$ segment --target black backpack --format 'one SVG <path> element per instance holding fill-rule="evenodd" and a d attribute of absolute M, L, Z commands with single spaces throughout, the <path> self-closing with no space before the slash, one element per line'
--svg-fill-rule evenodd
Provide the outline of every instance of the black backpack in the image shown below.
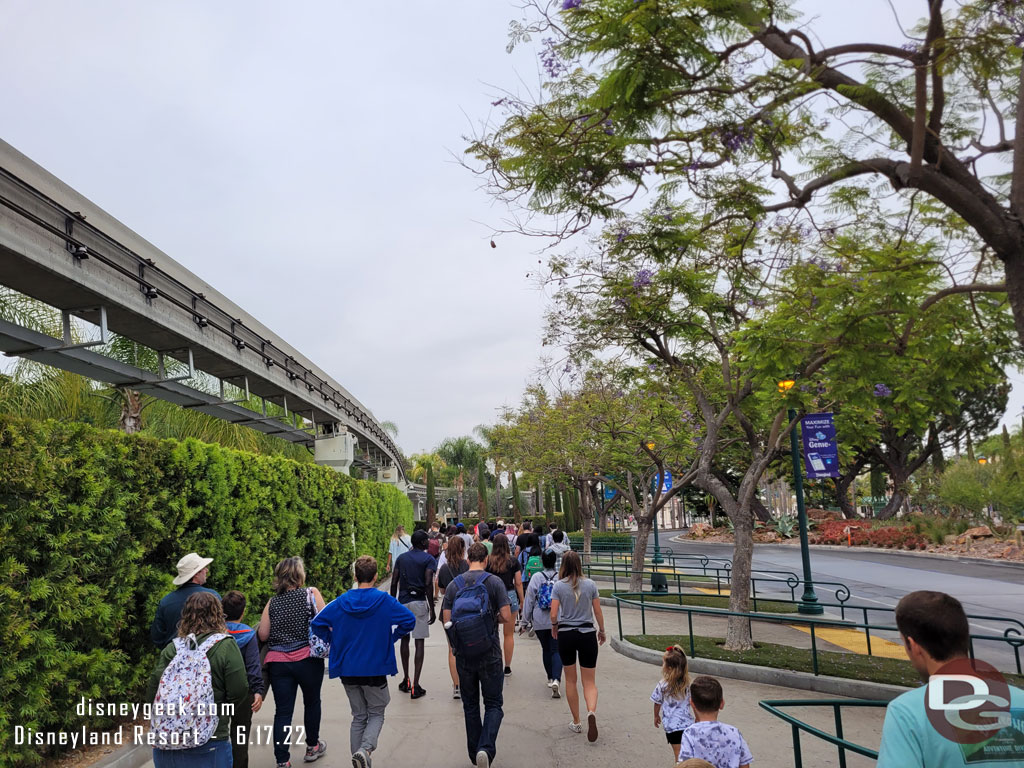
<path fill-rule="evenodd" d="M 491 607 L 490 595 L 486 586 L 486 580 L 492 576 L 486 573 L 480 573 L 472 583 L 467 583 L 464 573 L 454 580 L 457 592 L 452 605 L 450 637 L 454 654 L 470 662 L 477 661 L 485 657 L 491 651 L 497 638 L 496 618 Z"/>

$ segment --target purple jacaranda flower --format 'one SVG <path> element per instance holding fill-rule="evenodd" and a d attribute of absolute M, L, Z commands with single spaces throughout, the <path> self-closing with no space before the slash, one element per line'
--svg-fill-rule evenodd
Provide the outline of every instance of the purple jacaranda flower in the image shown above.
<path fill-rule="evenodd" d="M 564 0 L 562 4 L 562 10 L 567 10 L 574 9 L 580 7 L 582 0 Z"/>
<path fill-rule="evenodd" d="M 746 146 L 750 146 L 753 142 L 754 138 L 754 134 L 750 128 L 743 124 L 739 124 L 734 126 L 720 128 L 717 132 L 720 139 L 727 150 L 735 152 Z"/>
<path fill-rule="evenodd" d="M 657 369 L 658 365 L 654 362 L 651 362 L 647 364 L 647 366 L 648 370 L 653 371 Z"/>
<path fill-rule="evenodd" d="M 614 124 L 612 120 L 608 119 L 603 121 L 604 131 L 605 134 L 611 136 L 615 135 Z"/>
<path fill-rule="evenodd" d="M 650 285 L 652 281 L 653 273 L 650 269 L 642 269 L 637 272 L 633 282 L 633 287 L 635 290 L 639 290 Z"/>
<path fill-rule="evenodd" d="M 491 102 L 491 106 L 495 107 L 500 106 L 504 104 L 506 100 L 505 98 L 502 98 L 495 101 Z"/>
<path fill-rule="evenodd" d="M 616 241 L 619 243 L 623 243 L 630 233 L 630 229 L 625 226 L 621 226 L 617 232 L 616 237 Z"/>
<path fill-rule="evenodd" d="M 567 65 L 561 60 L 558 53 L 555 49 L 556 41 L 552 38 L 546 38 L 542 41 L 545 46 L 540 53 L 541 62 L 548 76 L 552 79 L 556 79 L 566 72 L 568 69 Z"/>
<path fill-rule="evenodd" d="M 916 52 L 919 47 L 918 43 L 914 42 L 908 42 L 899 46 L 904 50 L 910 52 Z"/>
<path fill-rule="evenodd" d="M 618 297 L 614 302 L 615 306 L 621 309 L 625 309 L 629 307 L 629 303 L 624 297 Z"/>
<path fill-rule="evenodd" d="M 572 367 L 571 363 L 566 363 L 565 367 L 563 369 L 563 373 L 568 373 L 572 371 Z"/>
<path fill-rule="evenodd" d="M 891 389 L 883 383 L 877 383 L 874 388 L 873 395 L 877 398 L 884 398 L 889 397 L 893 394 Z"/>

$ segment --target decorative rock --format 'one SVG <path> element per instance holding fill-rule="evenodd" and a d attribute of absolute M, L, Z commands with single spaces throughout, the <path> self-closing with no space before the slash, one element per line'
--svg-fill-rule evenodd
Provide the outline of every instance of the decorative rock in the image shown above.
<path fill-rule="evenodd" d="M 986 525 L 977 527 L 966 530 L 963 535 L 964 537 L 975 538 L 984 538 L 993 536 L 991 529 Z"/>

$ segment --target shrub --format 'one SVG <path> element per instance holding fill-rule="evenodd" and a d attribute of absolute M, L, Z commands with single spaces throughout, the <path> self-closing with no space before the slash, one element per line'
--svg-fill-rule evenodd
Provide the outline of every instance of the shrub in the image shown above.
<path fill-rule="evenodd" d="M 621 544 L 629 548 L 632 544 L 632 535 L 628 533 L 604 532 L 594 530 L 592 533 L 592 543 L 613 544 Z M 584 545 L 584 538 L 582 533 L 577 532 L 570 534 L 570 544 L 574 549 L 581 550 Z"/>
<path fill-rule="evenodd" d="M 147 634 L 158 600 L 171 589 L 173 564 L 189 550 L 214 558 L 209 584 L 220 592 L 238 588 L 248 596 L 250 621 L 255 621 L 269 595 L 273 566 L 283 556 L 302 555 L 311 585 L 319 586 L 328 600 L 351 585 L 350 564 L 357 553 L 386 557 L 388 539 L 398 522 L 412 526 L 412 507 L 407 498 L 391 486 L 356 480 L 329 469 L 273 456 L 248 454 L 194 441 L 159 440 L 53 421 L 38 423 L 0 415 L 0 635 L 5 640 L 0 667 L 0 768 L 39 763 L 38 748 L 13 746 L 14 725 L 45 731 L 108 728 L 110 720 L 76 717 L 75 705 L 81 697 L 128 702 L 138 699 L 157 652 Z"/>

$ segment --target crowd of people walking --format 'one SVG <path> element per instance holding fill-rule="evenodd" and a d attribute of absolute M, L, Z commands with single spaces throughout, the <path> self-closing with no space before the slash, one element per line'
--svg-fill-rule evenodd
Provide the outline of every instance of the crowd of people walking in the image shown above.
<path fill-rule="evenodd" d="M 151 640 L 162 649 L 148 682 L 147 697 L 155 705 L 151 726 L 154 768 L 247 766 L 252 714 L 261 710 L 268 690 L 274 695 L 273 748 L 277 768 L 291 768 L 292 746 L 304 747 L 303 762 L 313 763 L 325 755 L 328 743 L 321 737 L 321 690 L 325 673 L 343 685 L 352 713 L 348 751 L 353 768 L 371 768 L 391 696 L 387 678 L 398 673 L 395 644 L 399 644 L 403 673 L 397 690 L 415 700 L 427 693 L 420 684 L 430 627 L 436 622 L 438 597 L 455 699 L 462 700 L 468 760 L 477 768 L 489 768 L 497 755 L 497 738 L 504 715 L 504 683 L 511 674 L 517 635 L 537 639 L 545 682 L 555 700 L 564 694 L 572 718 L 567 729 L 595 743 L 599 738 L 597 662 L 606 634 L 599 592 L 561 530 L 543 534 L 528 526 L 490 528 L 481 522 L 471 534 L 464 525 L 406 534 L 396 529 L 386 567 L 391 575 L 390 594 L 377 588 L 381 575 L 374 557 L 360 556 L 353 565 L 354 587 L 329 602 L 307 580 L 301 557 L 284 558 L 275 566 L 272 592 L 255 627 L 243 623 L 247 597 L 236 590 L 221 596 L 205 585 L 212 560 L 191 552 L 177 563 L 176 589 L 161 599 L 151 626 Z M 651 695 L 655 727 L 663 728 L 675 762 L 683 768 L 747 768 L 754 758 L 738 728 L 718 720 L 726 701 L 720 681 L 708 676 L 691 677 L 686 653 L 676 644 L 662 655 L 662 676 Z M 911 662 L 925 680 L 949 663 L 967 659 L 969 628 L 960 603 L 941 592 L 914 592 L 901 599 L 895 619 Z M 937 754 L 953 743 L 929 738 L 919 690 L 894 700 L 886 717 L 879 766 L 923 765 L 921 743 Z M 303 725 L 293 725 L 294 706 L 300 691 L 303 699 Z M 1009 688 L 1012 707 L 1024 707 L 1024 692 Z"/>
<path fill-rule="evenodd" d="M 247 766 L 250 722 L 270 690 L 274 699 L 273 748 L 277 768 L 291 768 L 291 747 L 304 744 L 303 762 L 315 762 L 328 751 L 321 734 L 321 691 L 325 674 L 342 681 L 352 712 L 349 749 L 354 768 L 371 767 L 390 697 L 387 678 L 398 673 L 395 643 L 403 672 L 397 690 L 415 700 L 427 695 L 421 683 L 430 628 L 437 620 L 436 602 L 440 599 L 454 699 L 460 699 L 464 713 L 468 758 L 479 768 L 489 766 L 496 756 L 496 741 L 502 718 L 504 678 L 511 676 L 517 636 L 538 639 L 545 683 L 553 699 L 561 698 L 563 676 L 572 732 L 583 733 L 578 682 L 582 683 L 589 741 L 598 740 L 596 666 L 599 646 L 606 639 L 597 586 L 583 575 L 581 562 L 562 530 L 534 531 L 530 522 L 518 527 L 499 523 L 493 530 L 485 523 L 416 530 L 410 537 L 400 525 L 391 537 L 384 575 L 373 557 L 362 556 L 353 564 L 354 587 L 328 603 L 317 587 L 307 584 L 304 563 L 300 557 L 285 558 L 275 566 L 272 592 L 254 627 L 243 623 L 247 598 L 236 590 L 222 596 L 205 586 L 212 560 L 191 552 L 179 561 L 174 590 L 161 600 L 151 626 L 151 640 L 163 650 L 149 680 L 148 697 L 159 705 L 181 700 L 205 702 L 209 707 L 197 713 L 178 712 L 154 718 L 152 730 L 160 736 L 152 755 L 156 768 L 187 766 Z M 302 726 L 293 724 L 294 707 L 301 692 L 303 708 Z M 390 575 L 389 594 L 377 589 L 380 576 Z"/>

